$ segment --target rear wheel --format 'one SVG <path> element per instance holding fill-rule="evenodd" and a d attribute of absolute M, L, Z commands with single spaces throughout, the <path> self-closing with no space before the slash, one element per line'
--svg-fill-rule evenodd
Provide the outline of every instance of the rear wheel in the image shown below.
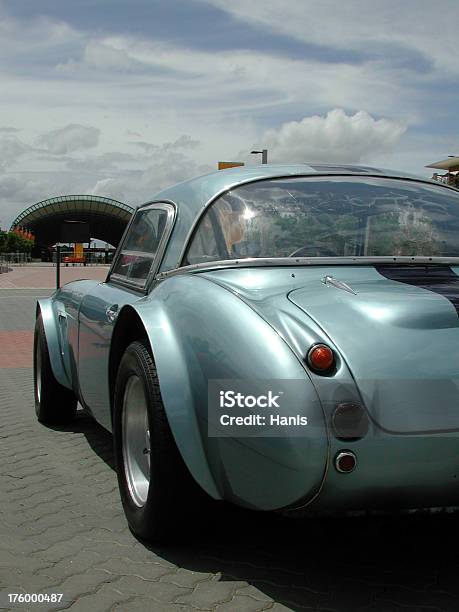
<path fill-rule="evenodd" d="M 136 341 L 128 346 L 120 362 L 115 389 L 113 425 L 115 453 L 120 493 L 125 513 L 130 527 L 135 534 L 144 539 L 151 540 L 176 536 L 183 524 L 184 513 L 188 517 L 199 509 L 201 500 L 205 495 L 193 479 L 184 463 L 176 445 L 165 414 L 155 365 L 147 343 L 143 341 Z"/>
<path fill-rule="evenodd" d="M 39 421 L 46 424 L 56 424 L 69 422 L 74 418 L 77 407 L 77 400 L 73 392 L 68 388 L 63 386 L 56 380 L 52 371 L 49 355 L 49 351 L 45 334 L 41 312 L 36 321 L 34 335 L 34 381 L 35 411 Z"/>

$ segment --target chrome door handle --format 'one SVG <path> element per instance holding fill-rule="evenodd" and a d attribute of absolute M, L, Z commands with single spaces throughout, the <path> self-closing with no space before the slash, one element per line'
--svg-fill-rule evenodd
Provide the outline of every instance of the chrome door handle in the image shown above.
<path fill-rule="evenodd" d="M 113 323 L 117 317 L 119 308 L 118 304 L 115 304 L 110 306 L 106 309 L 106 313 L 107 319 L 110 323 Z"/>

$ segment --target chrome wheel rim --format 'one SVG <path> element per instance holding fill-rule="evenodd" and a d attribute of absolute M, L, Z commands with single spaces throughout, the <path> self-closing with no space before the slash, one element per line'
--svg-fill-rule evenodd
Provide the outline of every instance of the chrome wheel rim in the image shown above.
<path fill-rule="evenodd" d="M 41 379 L 42 367 L 41 358 L 40 343 L 37 339 L 35 350 L 35 380 L 36 394 L 38 403 L 40 403 L 41 399 L 42 383 Z"/>
<path fill-rule="evenodd" d="M 150 481 L 150 434 L 149 429 L 147 401 L 143 381 L 136 375 L 132 375 L 127 381 L 124 393 L 122 415 L 123 459 L 126 482 L 132 500 L 139 508 L 146 504 Z"/>

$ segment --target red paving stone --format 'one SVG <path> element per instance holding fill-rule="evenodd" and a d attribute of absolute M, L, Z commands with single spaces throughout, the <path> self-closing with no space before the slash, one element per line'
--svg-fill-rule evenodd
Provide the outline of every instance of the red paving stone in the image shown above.
<path fill-rule="evenodd" d="M 0 289 L 29 288 L 54 288 L 56 280 L 56 269 L 52 266 L 25 266 L 21 267 L 15 267 L 9 272 L 0 275 Z M 90 279 L 102 281 L 106 278 L 109 266 L 67 267 L 61 267 L 61 284 L 80 279 Z"/>
<path fill-rule="evenodd" d="M 33 331 L 29 330 L 24 330 L 4 331 L 0 330 L 0 368 L 14 368 L 31 367 L 33 354 Z"/>

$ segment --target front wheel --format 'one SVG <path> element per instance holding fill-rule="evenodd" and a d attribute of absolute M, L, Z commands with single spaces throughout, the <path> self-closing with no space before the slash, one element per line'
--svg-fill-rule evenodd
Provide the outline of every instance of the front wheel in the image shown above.
<path fill-rule="evenodd" d="M 49 351 L 42 319 L 41 312 L 36 320 L 34 335 L 34 384 L 35 410 L 38 420 L 45 424 L 62 424 L 70 422 L 75 416 L 77 408 L 77 400 L 73 391 L 61 385 L 54 376 L 50 362 Z"/>
<path fill-rule="evenodd" d="M 192 478 L 179 452 L 170 429 L 164 409 L 155 365 L 147 341 L 135 341 L 128 346 L 120 362 L 115 389 L 113 423 L 114 445 L 120 494 L 129 526 L 136 535 L 147 540 L 161 539 L 176 534 L 183 523 L 183 517 L 197 510 L 200 499 L 204 494 Z"/>

